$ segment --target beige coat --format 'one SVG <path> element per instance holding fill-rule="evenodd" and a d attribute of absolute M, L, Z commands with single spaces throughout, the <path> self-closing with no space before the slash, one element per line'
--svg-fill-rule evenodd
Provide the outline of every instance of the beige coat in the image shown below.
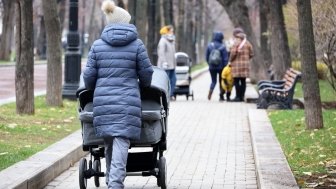
<path fill-rule="evenodd" d="M 175 69 L 176 65 L 175 54 L 175 40 L 168 40 L 168 36 L 164 35 L 160 39 L 157 50 L 158 56 L 158 61 L 157 66 L 166 70 L 168 70 Z"/>

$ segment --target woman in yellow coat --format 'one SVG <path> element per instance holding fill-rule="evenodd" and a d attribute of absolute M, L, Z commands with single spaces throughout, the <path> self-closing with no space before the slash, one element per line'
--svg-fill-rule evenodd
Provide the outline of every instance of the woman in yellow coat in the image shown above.
<path fill-rule="evenodd" d="M 234 80 L 232 76 L 231 69 L 231 65 L 230 63 L 222 70 L 221 75 L 222 78 L 221 85 L 224 91 L 225 94 L 226 92 L 226 97 L 227 101 L 230 101 L 230 97 L 233 86 Z"/>

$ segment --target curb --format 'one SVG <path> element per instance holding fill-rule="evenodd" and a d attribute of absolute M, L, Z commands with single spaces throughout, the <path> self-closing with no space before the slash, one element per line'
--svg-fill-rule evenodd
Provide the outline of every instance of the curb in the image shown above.
<path fill-rule="evenodd" d="M 289 166 L 285 156 L 279 143 L 276 137 L 273 129 L 269 119 L 265 110 L 253 109 L 249 109 L 248 116 L 253 152 L 255 160 L 257 179 L 258 189 L 299 189 L 293 174 Z"/>
<path fill-rule="evenodd" d="M 27 159 L 23 161 L 19 162 L 0 172 L 0 188 L 30 189 L 42 188 L 60 174 L 66 170 L 70 167 L 82 157 L 88 153 L 82 151 L 82 140 L 81 131 L 79 130 L 61 140 L 53 144 L 44 150 L 39 152 Z"/>

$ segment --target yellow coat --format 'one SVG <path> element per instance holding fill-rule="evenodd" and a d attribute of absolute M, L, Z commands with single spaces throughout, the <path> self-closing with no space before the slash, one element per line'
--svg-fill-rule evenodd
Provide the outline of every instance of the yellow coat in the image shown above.
<path fill-rule="evenodd" d="M 232 67 L 228 65 L 222 70 L 221 75 L 222 79 L 221 83 L 221 87 L 227 92 L 228 91 L 230 92 L 231 91 L 233 87 L 233 83 L 234 83 L 231 71 Z M 226 80 L 228 85 L 225 84 L 224 80 Z"/>

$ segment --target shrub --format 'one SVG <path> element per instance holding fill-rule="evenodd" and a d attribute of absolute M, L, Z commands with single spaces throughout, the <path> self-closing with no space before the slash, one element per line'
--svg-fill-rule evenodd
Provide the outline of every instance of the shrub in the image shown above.
<path fill-rule="evenodd" d="M 328 70 L 327 66 L 323 63 L 321 62 L 317 62 L 317 66 L 318 78 L 324 80 L 325 80 L 327 76 Z M 299 61 L 293 61 L 292 64 L 292 68 L 294 68 L 294 69 L 302 72 L 301 66 L 301 62 Z"/>

